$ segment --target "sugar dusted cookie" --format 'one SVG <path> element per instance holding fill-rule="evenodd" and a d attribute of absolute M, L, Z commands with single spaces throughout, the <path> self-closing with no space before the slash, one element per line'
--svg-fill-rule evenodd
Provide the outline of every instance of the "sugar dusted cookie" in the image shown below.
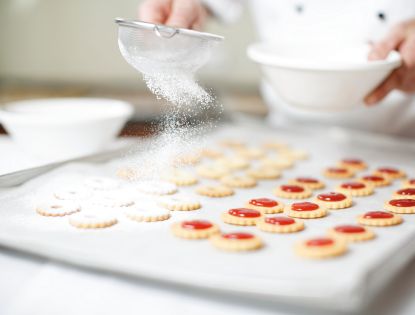
<path fill-rule="evenodd" d="M 415 178 L 410 178 L 412 179 L 408 179 L 403 182 L 403 186 L 401 187 L 406 188 L 415 188 Z"/>
<path fill-rule="evenodd" d="M 414 214 L 415 212 L 415 199 L 407 199 L 409 198 L 403 199 L 393 199 L 386 202 L 384 206 L 385 210 L 387 210 L 391 212 L 403 214 Z"/>
<path fill-rule="evenodd" d="M 323 174 L 326 178 L 333 179 L 344 179 L 351 178 L 354 176 L 354 172 L 349 168 L 343 167 L 329 167 L 324 170 Z"/>
<path fill-rule="evenodd" d="M 304 224 L 302 221 L 294 219 L 289 217 L 279 216 L 271 216 L 269 217 L 265 217 L 258 220 L 256 224 L 259 229 L 265 232 L 278 233 L 290 233 L 302 231 L 304 228 Z"/>
<path fill-rule="evenodd" d="M 256 210 L 260 211 L 264 214 L 271 214 L 283 212 L 284 208 L 284 204 L 281 202 L 273 199 L 267 198 L 253 198 L 255 199 L 250 199 L 245 206 L 247 208 Z"/>
<path fill-rule="evenodd" d="M 394 193 L 394 198 L 397 199 L 415 199 L 415 187 L 413 188 L 403 188 L 399 190 Z"/>
<path fill-rule="evenodd" d="M 380 175 L 385 177 L 390 180 L 393 180 L 402 178 L 406 177 L 406 173 L 401 170 L 395 168 L 389 167 L 380 167 L 373 173 L 376 175 Z"/>
<path fill-rule="evenodd" d="M 225 197 L 233 195 L 234 193 L 233 189 L 227 186 L 221 185 L 205 185 L 197 187 L 196 192 L 200 195 L 216 198 Z"/>
<path fill-rule="evenodd" d="M 130 207 L 125 210 L 125 214 L 129 219 L 140 222 L 153 222 L 162 221 L 166 220 L 170 218 L 170 211 L 166 209 L 152 205 L 145 205 L 141 206 Z"/>
<path fill-rule="evenodd" d="M 372 185 L 374 187 L 380 187 L 387 186 L 391 184 L 390 180 L 383 176 L 379 175 L 367 175 L 360 178 L 360 180 L 361 182 Z"/>
<path fill-rule="evenodd" d="M 229 168 L 228 168 L 221 164 L 217 163 L 212 163 L 214 164 L 208 164 L 200 165 L 200 166 L 196 168 L 196 171 L 199 176 L 210 179 L 218 179 L 229 174 L 230 172 Z"/>
<path fill-rule="evenodd" d="M 140 175 L 140 173 L 138 170 L 138 169 L 130 167 L 123 167 L 119 169 L 118 169 L 116 173 L 116 176 L 120 178 L 125 180 L 132 181 L 138 179 Z"/>
<path fill-rule="evenodd" d="M 200 152 L 191 152 L 187 153 L 181 154 L 174 159 L 173 164 L 176 165 L 193 165 L 199 163 L 201 159 L 201 155 Z"/>
<path fill-rule="evenodd" d="M 297 202 L 286 206 L 284 211 L 287 216 L 291 217 L 305 219 L 310 219 L 319 218 L 323 217 L 327 215 L 327 210 L 321 205 L 317 203 L 309 202 Z"/>
<path fill-rule="evenodd" d="M 196 184 L 198 181 L 197 177 L 192 174 L 191 172 L 180 169 L 175 168 L 165 172 L 167 173 L 162 176 L 162 179 L 174 184 L 178 186 L 190 186 Z"/>
<path fill-rule="evenodd" d="M 84 185 L 89 188 L 95 190 L 112 190 L 117 189 L 120 185 L 119 181 L 110 178 L 97 176 L 95 177 L 89 177 L 84 180 Z"/>
<path fill-rule="evenodd" d="M 250 166 L 250 162 L 246 159 L 242 157 L 238 156 L 226 156 L 228 157 L 224 157 L 217 159 L 217 162 L 230 170 L 239 170 L 248 168 Z"/>
<path fill-rule="evenodd" d="M 373 186 L 369 184 L 362 182 L 355 181 L 351 181 L 349 182 L 345 182 L 336 187 L 336 191 L 353 197 L 368 196 L 373 194 L 374 192 Z"/>
<path fill-rule="evenodd" d="M 251 177 L 258 180 L 265 180 L 276 179 L 280 177 L 281 177 L 281 171 L 275 168 L 274 168 L 267 166 L 259 166 L 250 169 L 246 171 L 246 174 Z"/>
<path fill-rule="evenodd" d="M 76 202 L 65 200 L 49 200 L 51 201 L 44 202 L 36 206 L 36 212 L 41 215 L 44 216 L 48 216 L 59 217 L 72 214 L 80 211 L 81 209 L 80 204 L 79 206 Z"/>
<path fill-rule="evenodd" d="M 72 187 L 68 188 L 63 188 L 55 191 L 54 194 L 55 198 L 59 199 L 60 200 L 69 200 L 78 201 L 85 200 L 91 197 L 92 193 L 84 188 L 82 187 Z"/>
<path fill-rule="evenodd" d="M 244 147 L 240 148 L 237 148 L 236 150 L 237 154 L 247 159 L 254 160 L 261 158 L 265 155 L 265 152 L 262 150 L 258 148 L 253 148 Z"/>
<path fill-rule="evenodd" d="M 212 148 L 205 148 L 201 150 L 200 153 L 203 157 L 212 158 L 210 159 L 215 159 L 223 156 L 224 155 L 223 152 L 220 151 Z"/>
<path fill-rule="evenodd" d="M 141 192 L 148 194 L 155 195 L 166 195 L 173 194 L 177 191 L 177 187 L 173 184 L 168 182 L 163 181 L 151 180 L 146 180 L 148 181 L 143 181 L 137 182 L 135 187 Z"/>
<path fill-rule="evenodd" d="M 263 216 L 261 212 L 257 210 L 246 208 L 235 208 L 229 210 L 222 213 L 221 217 L 223 221 L 224 222 L 229 224 L 238 225 L 248 226 L 251 225 L 255 225 L 258 220 Z"/>
<path fill-rule="evenodd" d="M 369 240 L 374 238 L 375 234 L 370 230 L 368 228 L 356 225 L 339 225 L 329 229 L 328 234 L 333 237 L 342 239 L 342 240 L 350 242 L 357 242 Z"/>
<path fill-rule="evenodd" d="M 351 197 L 345 194 L 337 192 L 327 192 L 329 193 L 324 193 L 317 195 L 315 201 L 320 204 L 324 206 L 325 208 L 333 210 L 342 209 L 351 207 L 353 203 Z"/>
<path fill-rule="evenodd" d="M 303 199 L 308 198 L 312 195 L 312 191 L 309 189 L 303 186 L 299 185 L 280 185 L 274 189 L 274 194 L 279 197 L 289 199 Z"/>
<path fill-rule="evenodd" d="M 106 213 L 97 213 L 79 212 L 69 216 L 69 223 L 73 226 L 78 228 L 87 229 L 91 229 L 104 228 L 109 227 L 117 223 L 116 217 L 110 214 Z"/>
<path fill-rule="evenodd" d="M 210 237 L 210 241 L 216 248 L 227 251 L 246 251 L 259 249 L 264 245 L 261 239 L 253 234 L 244 232 L 232 232 L 234 233 L 216 234 Z"/>
<path fill-rule="evenodd" d="M 181 238 L 190 239 L 205 239 L 211 237 L 211 236 L 220 232 L 219 227 L 215 224 L 209 221 L 205 220 L 186 220 L 188 221 L 177 222 L 172 225 L 172 233 L 176 236 Z"/>
<path fill-rule="evenodd" d="M 342 168 L 348 168 L 352 170 L 353 172 L 360 171 L 367 169 L 367 165 L 363 160 L 354 158 L 344 158 L 346 159 L 342 159 L 338 164 L 339 167 Z"/>
<path fill-rule="evenodd" d="M 297 177 L 289 181 L 290 184 L 303 186 L 312 190 L 315 190 L 324 188 L 325 186 L 324 182 L 321 181 L 315 178 L 309 177 Z"/>
<path fill-rule="evenodd" d="M 334 257 L 342 255 L 346 253 L 347 249 L 346 242 L 341 240 L 337 238 L 329 237 L 319 237 L 313 238 L 298 243 L 295 249 L 296 254 L 302 257 L 316 259 L 322 259 Z"/>
<path fill-rule="evenodd" d="M 223 177 L 222 176 L 221 181 L 224 185 L 235 188 L 248 188 L 255 187 L 257 184 L 256 180 L 251 177 L 244 175 L 227 175 Z"/>
<path fill-rule="evenodd" d="M 270 157 L 262 158 L 260 161 L 260 165 L 265 167 L 269 167 L 283 170 L 284 169 L 288 169 L 293 167 L 294 163 L 291 159 L 288 158 L 283 156 L 278 156 L 280 157 Z"/>
<path fill-rule="evenodd" d="M 359 224 L 363 224 L 364 225 L 381 227 L 401 224 L 403 220 L 402 220 L 401 216 L 389 212 L 381 211 L 369 211 L 371 212 L 366 212 L 366 213 L 359 216 L 357 220 Z"/>
<path fill-rule="evenodd" d="M 122 191 L 118 191 L 114 190 L 116 191 L 106 191 L 96 195 L 88 201 L 88 204 L 93 205 L 97 205 L 110 208 L 125 207 L 131 206 L 135 203 L 133 197 Z"/>
<path fill-rule="evenodd" d="M 176 195 L 168 196 L 164 196 L 160 197 L 159 201 L 159 205 L 169 210 L 176 211 L 189 211 L 196 210 L 201 208 L 201 205 L 199 201 L 187 195 L 181 194 L 174 194 Z"/>

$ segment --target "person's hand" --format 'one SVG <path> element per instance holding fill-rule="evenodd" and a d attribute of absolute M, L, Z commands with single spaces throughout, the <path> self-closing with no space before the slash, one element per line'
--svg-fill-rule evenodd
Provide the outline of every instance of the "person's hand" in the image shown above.
<path fill-rule="evenodd" d="M 199 0 L 146 0 L 139 6 L 139 20 L 157 24 L 164 24 L 175 27 L 195 29 L 201 29 L 208 15 L 208 13 L 206 9 Z"/>
<path fill-rule="evenodd" d="M 400 24 L 393 28 L 391 32 L 382 40 L 374 44 L 369 55 L 369 60 L 378 60 L 385 59 L 391 51 L 396 50 L 401 54 L 402 60 L 402 66 L 393 71 L 390 76 L 365 98 L 366 105 L 373 105 L 384 99 L 392 90 L 397 89 L 408 93 L 415 92 L 415 20 L 411 20 Z"/>

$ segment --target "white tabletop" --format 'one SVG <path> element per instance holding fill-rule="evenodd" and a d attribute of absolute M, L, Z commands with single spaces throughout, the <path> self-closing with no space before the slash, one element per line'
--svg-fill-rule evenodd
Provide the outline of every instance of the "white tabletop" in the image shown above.
<path fill-rule="evenodd" d="M 262 315 L 273 314 L 325 314 L 320 311 L 301 310 L 294 306 L 280 305 L 268 302 L 262 302 L 209 292 L 174 286 L 142 279 L 124 277 L 102 272 L 78 268 L 0 247 L 0 314 L 8 315 L 39 314 L 45 315 L 52 314 L 64 315 L 69 314 L 143 314 L 147 315 L 158 314 L 166 315 L 173 314 L 196 314 L 200 315 L 233 314 L 243 315 L 248 314 Z M 369 309 L 361 313 L 367 315 L 374 314 L 415 315 L 415 258 L 387 289 L 372 304 Z M 10 140 L 0 136 L 0 151 L 2 155 L 0 162 L 0 170 L 16 170 L 31 163 L 26 157 L 19 167 L 18 151 Z"/>

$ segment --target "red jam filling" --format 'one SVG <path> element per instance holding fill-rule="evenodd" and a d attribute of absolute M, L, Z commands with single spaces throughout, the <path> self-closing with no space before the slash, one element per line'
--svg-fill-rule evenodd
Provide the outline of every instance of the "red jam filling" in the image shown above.
<path fill-rule="evenodd" d="M 413 199 L 395 199 L 390 201 L 389 200 L 389 204 L 393 205 L 391 206 L 402 207 L 415 207 L 415 200 Z"/>
<path fill-rule="evenodd" d="M 393 214 L 387 212 L 381 211 L 371 211 L 364 214 L 363 218 L 372 219 L 388 219 L 393 218 Z"/>
<path fill-rule="evenodd" d="M 291 205 L 291 209 L 295 211 L 313 211 L 319 209 L 319 205 L 311 202 L 297 202 L 299 203 L 294 203 Z"/>
<path fill-rule="evenodd" d="M 283 217 L 267 217 L 265 220 L 266 223 L 277 225 L 290 225 L 295 223 L 295 220 L 291 218 Z"/>
<path fill-rule="evenodd" d="M 369 176 L 365 176 L 364 175 L 363 180 L 369 181 L 373 181 L 375 182 L 379 181 L 383 181 L 384 179 L 383 177 L 374 175 L 367 175 Z"/>
<path fill-rule="evenodd" d="M 393 174 L 397 174 L 400 172 L 396 169 L 387 167 L 381 167 L 383 168 L 378 168 L 378 171 L 382 173 Z"/>
<path fill-rule="evenodd" d="M 193 230 L 198 230 L 211 228 L 213 225 L 209 221 L 203 220 L 194 220 L 190 221 L 185 221 L 181 224 L 182 228 Z"/>
<path fill-rule="evenodd" d="M 342 162 L 346 164 L 359 165 L 363 164 L 363 161 L 359 159 L 343 159 Z"/>
<path fill-rule="evenodd" d="M 341 225 L 343 226 L 338 226 L 333 229 L 337 232 L 344 233 L 361 233 L 365 232 L 365 228 L 359 226 L 353 225 Z"/>
<path fill-rule="evenodd" d="M 343 174 L 348 172 L 349 171 L 345 168 L 328 168 L 327 171 L 331 173 Z"/>
<path fill-rule="evenodd" d="M 261 213 L 259 211 L 251 209 L 245 208 L 238 208 L 234 209 L 230 209 L 228 212 L 230 215 L 238 217 L 249 218 L 255 218 L 260 217 Z"/>
<path fill-rule="evenodd" d="M 344 200 L 347 198 L 344 194 L 333 192 L 329 192 L 331 193 L 319 194 L 317 197 L 319 200 L 331 202 L 335 202 Z"/>
<path fill-rule="evenodd" d="M 278 202 L 272 199 L 266 198 L 258 198 L 256 199 L 251 199 L 249 202 L 249 204 L 256 206 L 265 207 L 274 207 L 278 205 Z"/>
<path fill-rule="evenodd" d="M 401 195 L 405 195 L 410 196 L 415 195 L 415 188 L 405 188 L 407 189 L 402 189 L 397 191 L 397 194 Z"/>
<path fill-rule="evenodd" d="M 306 177 L 299 177 L 295 179 L 297 180 L 295 181 L 302 183 L 310 183 L 310 184 L 314 183 L 318 183 L 319 181 L 317 179 Z"/>
<path fill-rule="evenodd" d="M 307 246 L 315 247 L 326 246 L 333 245 L 334 243 L 334 241 L 332 239 L 328 238 L 316 238 L 314 239 L 308 240 L 306 243 Z"/>
<path fill-rule="evenodd" d="M 281 190 L 286 192 L 293 193 L 299 193 L 304 191 L 304 188 L 300 186 L 294 185 L 283 185 L 279 188 L 281 188 Z"/>
<path fill-rule="evenodd" d="M 362 189 L 366 187 L 366 185 L 362 183 L 356 182 L 348 182 L 341 185 L 341 187 L 345 189 Z"/>
<path fill-rule="evenodd" d="M 249 233 L 237 232 L 233 232 L 235 233 L 231 233 L 223 234 L 222 237 L 226 239 L 237 240 L 251 239 L 255 236 Z"/>
<path fill-rule="evenodd" d="M 411 179 L 410 181 L 409 179 L 409 184 L 414 185 L 415 185 L 415 179 Z"/>

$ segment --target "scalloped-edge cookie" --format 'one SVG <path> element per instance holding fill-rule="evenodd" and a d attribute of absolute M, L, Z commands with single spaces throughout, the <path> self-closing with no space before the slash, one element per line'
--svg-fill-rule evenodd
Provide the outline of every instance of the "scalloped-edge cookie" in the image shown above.
<path fill-rule="evenodd" d="M 296 244 L 295 249 L 296 254 L 300 256 L 305 258 L 318 259 L 323 259 L 330 258 L 342 255 L 347 252 L 347 247 L 346 242 L 341 240 L 337 238 L 329 237 L 315 237 L 300 242 Z"/>
<path fill-rule="evenodd" d="M 414 214 L 415 212 L 415 199 L 403 198 L 399 199 L 393 199 L 386 202 L 385 201 L 384 208 L 386 210 L 394 213 L 405 214 Z"/>
<path fill-rule="evenodd" d="M 349 182 L 345 182 L 337 186 L 335 190 L 338 192 L 355 197 L 360 197 L 372 195 L 374 193 L 374 189 L 372 185 L 363 182 L 357 181 L 351 181 Z"/>
<path fill-rule="evenodd" d="M 210 179 L 218 179 L 229 174 L 231 172 L 228 168 L 221 164 L 215 163 L 211 164 L 209 164 L 201 165 L 196 168 L 196 172 L 199 176 Z"/>
<path fill-rule="evenodd" d="M 321 189 L 325 187 L 325 183 L 318 179 L 311 177 L 297 177 L 295 178 L 290 180 L 287 182 L 294 185 L 298 185 L 303 186 L 312 190 L 314 190 Z"/>
<path fill-rule="evenodd" d="M 371 226 L 381 227 L 397 225 L 402 223 L 403 221 L 402 217 L 396 214 L 388 212 L 382 211 L 370 211 L 358 216 L 357 220 L 359 224 Z"/>
<path fill-rule="evenodd" d="M 284 212 L 287 216 L 296 218 L 305 219 L 312 219 L 325 217 L 328 213 L 326 209 L 321 205 L 317 203 L 309 202 L 297 202 L 289 205 L 285 206 Z"/>
<path fill-rule="evenodd" d="M 220 232 L 219 227 L 215 224 L 207 220 L 198 220 L 192 219 L 194 220 L 188 220 L 174 223 L 171 228 L 173 234 L 179 238 L 190 239 L 205 239 L 211 237 L 211 236 Z"/>
<path fill-rule="evenodd" d="M 176 211 L 190 211 L 197 210 L 201 208 L 201 205 L 199 201 L 187 195 L 181 194 L 175 194 L 177 195 L 167 196 L 163 196 L 159 198 L 158 203 L 161 206 L 169 210 Z"/>
<path fill-rule="evenodd" d="M 233 208 L 235 209 L 230 209 L 222 213 L 221 218 L 223 222 L 234 225 L 239 225 L 246 226 L 255 225 L 258 220 L 263 216 L 262 212 L 257 210 L 246 208 Z"/>
<path fill-rule="evenodd" d="M 330 179 L 346 179 L 351 178 L 354 176 L 354 172 L 349 168 L 343 167 L 327 167 L 323 172 L 323 176 Z"/>
<path fill-rule="evenodd" d="M 348 195 L 342 193 L 336 192 L 329 192 L 327 193 L 323 193 L 316 196 L 315 201 L 316 202 L 322 205 L 326 208 L 331 210 L 335 210 L 347 208 L 351 207 L 353 204 L 352 198 Z"/>
<path fill-rule="evenodd" d="M 162 179 L 178 186 L 190 186 L 196 184 L 198 181 L 197 177 L 192 174 L 191 172 L 180 169 L 172 169 L 168 171 L 167 170 L 166 174 L 162 175 Z"/>
<path fill-rule="evenodd" d="M 152 205 L 144 205 L 140 206 L 137 206 L 126 209 L 124 213 L 130 219 L 134 221 L 141 222 L 152 222 L 163 221 L 169 219 L 171 215 L 169 210 L 159 207 Z"/>
<path fill-rule="evenodd" d="M 52 200 L 43 202 L 36 206 L 36 212 L 41 215 L 44 216 L 60 217 L 73 214 L 80 211 L 81 209 L 80 205 L 75 202 L 67 200 Z"/>
<path fill-rule="evenodd" d="M 396 191 L 393 196 L 394 199 L 415 199 L 415 187 L 411 188 L 411 187 L 407 188 L 403 188 Z"/>
<path fill-rule="evenodd" d="M 385 177 L 381 175 L 365 175 L 367 176 L 363 176 L 357 181 L 360 181 L 364 183 L 369 184 L 376 188 L 377 187 L 381 187 L 388 186 L 391 184 L 390 180 Z"/>
<path fill-rule="evenodd" d="M 222 185 L 203 185 L 196 188 L 196 192 L 200 195 L 215 198 L 219 198 L 224 197 L 231 196 L 234 194 L 234 190 L 232 188 Z"/>
<path fill-rule="evenodd" d="M 281 177 L 281 171 L 275 168 L 274 168 L 267 166 L 259 166 L 257 167 L 251 168 L 246 171 L 246 174 L 251 177 L 258 180 L 266 180 L 277 179 Z"/>
<path fill-rule="evenodd" d="M 69 216 L 68 220 L 71 225 L 77 228 L 88 229 L 96 229 L 109 227 L 116 224 L 118 222 L 115 216 L 105 213 L 95 213 L 79 212 Z"/>
<path fill-rule="evenodd" d="M 406 173 L 403 171 L 395 168 L 389 167 L 379 167 L 381 168 L 377 168 L 374 173 L 376 175 L 380 175 L 385 177 L 388 179 L 393 180 L 397 179 L 404 178 L 406 177 Z"/>
<path fill-rule="evenodd" d="M 257 184 L 256 180 L 251 177 L 244 175 L 235 175 L 232 174 L 222 177 L 220 181 L 225 185 L 234 188 L 251 188 L 256 186 Z"/>
<path fill-rule="evenodd" d="M 344 224 L 346 225 L 338 225 L 328 230 L 328 234 L 333 237 L 336 237 L 348 242 L 356 242 L 365 241 L 373 239 L 375 235 L 372 231 L 367 228 L 362 226 L 356 225 Z"/>
<path fill-rule="evenodd" d="M 233 233 L 216 234 L 210 237 L 209 239 L 212 245 L 219 249 L 226 251 L 247 251 L 260 249 L 263 245 L 262 240 L 257 236 L 251 233 L 243 232 L 231 232 Z"/>
<path fill-rule="evenodd" d="M 286 184 L 288 185 L 281 185 L 276 187 L 273 192 L 278 197 L 289 199 L 304 199 L 308 198 L 312 195 L 312 191 L 304 186 L 300 185 L 290 185 Z"/>
<path fill-rule="evenodd" d="M 273 233 L 292 233 L 302 231 L 304 228 L 304 223 L 301 221 L 293 218 L 281 216 L 267 216 L 257 221 L 256 225 L 261 231 Z"/>
<path fill-rule="evenodd" d="M 284 208 L 284 203 L 281 202 L 274 199 L 268 198 L 252 198 L 254 199 L 250 199 L 246 204 L 245 207 L 248 208 L 260 211 L 264 214 L 272 214 L 279 213 L 283 212 Z"/>
<path fill-rule="evenodd" d="M 367 169 L 368 166 L 367 165 L 363 160 L 355 158 L 347 158 L 340 160 L 338 163 L 338 167 L 343 168 L 348 168 L 352 170 L 354 172 L 361 171 Z"/>

